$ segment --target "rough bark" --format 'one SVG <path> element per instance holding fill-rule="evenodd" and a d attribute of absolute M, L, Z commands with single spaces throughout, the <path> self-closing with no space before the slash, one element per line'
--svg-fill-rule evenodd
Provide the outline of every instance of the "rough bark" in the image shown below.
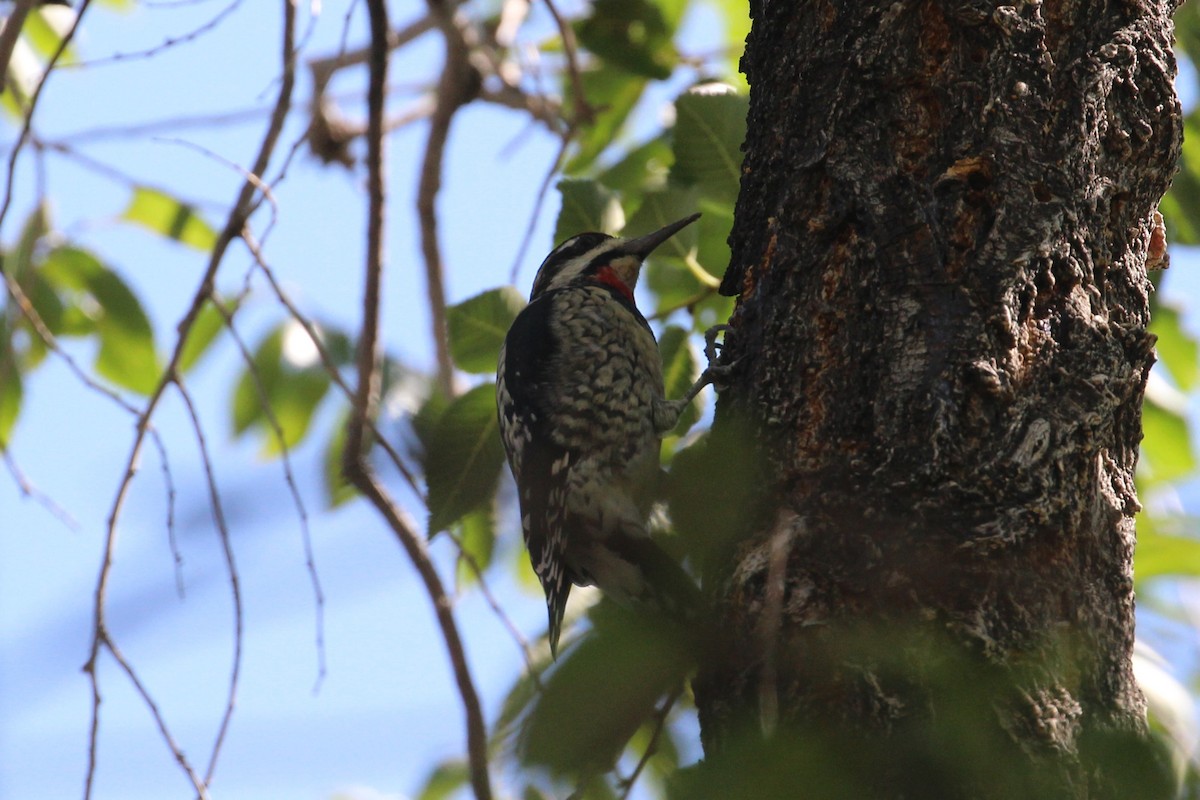
<path fill-rule="evenodd" d="M 1146 267 L 1158 201 L 1169 185 L 1181 143 L 1169 2 L 875 2 L 751 0 L 752 28 L 743 65 L 752 89 L 744 169 L 725 292 L 740 294 L 726 355 L 742 359 L 719 404 L 715 432 L 746 419 L 760 447 L 769 490 L 742 541 L 711 583 L 731 637 L 723 665 L 696 685 L 705 747 L 711 757 L 744 725 L 829 723 L 886 735 L 936 706 L 927 665 L 895 681 L 874 656 L 846 646 L 856 630 L 901 632 L 886 642 L 891 656 L 927 658 L 930 642 L 948 640 L 968 661 L 1005 678 L 1012 691 L 989 699 L 988 718 L 1032 760 L 1050 764 L 1063 796 L 1098 796 L 1107 777 L 1077 758 L 1088 730 L 1144 731 L 1144 703 L 1131 671 L 1134 618 L 1132 562 L 1141 399 L 1152 357 Z"/>

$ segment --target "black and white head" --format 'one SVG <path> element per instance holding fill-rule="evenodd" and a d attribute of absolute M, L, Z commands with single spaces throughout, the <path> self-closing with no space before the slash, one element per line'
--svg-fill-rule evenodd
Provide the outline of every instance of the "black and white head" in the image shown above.
<path fill-rule="evenodd" d="M 549 291 L 572 285 L 590 282 L 612 286 L 631 301 L 643 260 L 656 248 L 677 232 L 699 218 L 700 214 L 696 213 L 641 237 L 626 239 L 595 232 L 582 233 L 565 240 L 546 257 L 536 275 L 530 297 L 530 302 Z"/>

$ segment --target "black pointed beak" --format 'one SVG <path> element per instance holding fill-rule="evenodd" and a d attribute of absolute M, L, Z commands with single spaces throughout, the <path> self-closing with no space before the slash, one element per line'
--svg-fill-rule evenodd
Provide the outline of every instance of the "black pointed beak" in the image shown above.
<path fill-rule="evenodd" d="M 699 218 L 702 214 L 696 213 L 667 225 L 653 232 L 640 237 L 627 240 L 622 247 L 623 251 L 644 260 L 651 252 L 676 233 Z"/>

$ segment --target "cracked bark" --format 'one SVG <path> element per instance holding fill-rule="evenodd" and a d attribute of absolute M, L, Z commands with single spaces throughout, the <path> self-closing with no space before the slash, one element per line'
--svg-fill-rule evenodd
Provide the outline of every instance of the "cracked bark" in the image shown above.
<path fill-rule="evenodd" d="M 1051 766 L 1062 796 L 1097 797 L 1107 776 L 1077 758 L 1087 730 L 1144 731 L 1144 702 L 1132 676 L 1135 484 L 1142 393 L 1153 358 L 1146 271 L 1156 208 L 1176 165 L 1183 127 L 1173 85 L 1171 2 L 875 2 L 751 0 L 753 24 L 743 65 L 752 88 L 745 159 L 725 292 L 740 294 L 726 355 L 740 359 L 737 376 L 721 396 L 714 433 L 746 419 L 759 445 L 768 492 L 729 557 L 706 576 L 732 638 L 722 666 L 696 685 L 706 753 L 719 753 L 742 724 L 829 723 L 886 735 L 931 704 L 919 673 L 894 682 L 859 651 L 845 653 L 848 630 L 905 631 L 887 643 L 900 656 L 944 637 L 973 662 L 1005 676 L 1014 690 L 993 700 L 990 719 L 1033 760 Z"/>

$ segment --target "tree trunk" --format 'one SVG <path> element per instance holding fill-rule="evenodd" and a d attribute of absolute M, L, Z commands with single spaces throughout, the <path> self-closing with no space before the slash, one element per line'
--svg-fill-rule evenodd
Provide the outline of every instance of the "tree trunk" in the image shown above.
<path fill-rule="evenodd" d="M 710 759 L 729 749 L 743 727 L 862 733 L 893 745 L 914 731 L 913 720 L 949 720 L 948 697 L 976 699 L 969 726 L 995 728 L 987 753 L 1007 742 L 1055 797 L 1110 796 L 1114 771 L 1087 759 L 1091 733 L 1142 736 L 1144 702 L 1130 670 L 1134 628 L 1132 562 L 1141 399 L 1153 356 L 1148 320 L 1147 260 L 1162 256 L 1154 212 L 1176 166 L 1183 126 L 1173 87 L 1171 4 L 1154 0 L 1090 3 L 875 2 L 751 0 L 752 27 L 743 64 L 752 89 L 743 177 L 724 292 L 741 295 L 725 351 L 738 373 L 721 396 L 714 436 L 747 422 L 768 488 L 740 541 L 707 577 L 730 637 L 722 664 L 696 683 L 703 738 Z M 957 774 L 938 791 L 903 781 L 933 774 L 927 753 L 870 763 L 872 796 L 1018 796 L 1016 785 Z"/>

